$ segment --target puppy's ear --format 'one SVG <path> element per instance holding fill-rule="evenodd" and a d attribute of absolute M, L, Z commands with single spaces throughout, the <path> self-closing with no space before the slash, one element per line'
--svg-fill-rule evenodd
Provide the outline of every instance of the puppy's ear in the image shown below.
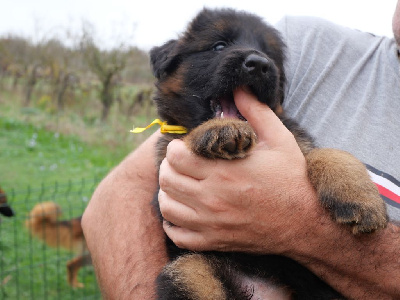
<path fill-rule="evenodd" d="M 177 45 L 177 40 L 170 40 L 163 45 L 158 47 L 155 47 L 150 50 L 150 61 L 154 76 L 159 80 L 163 75 L 168 73 L 173 70 L 176 63 L 177 56 L 173 53 Z"/>

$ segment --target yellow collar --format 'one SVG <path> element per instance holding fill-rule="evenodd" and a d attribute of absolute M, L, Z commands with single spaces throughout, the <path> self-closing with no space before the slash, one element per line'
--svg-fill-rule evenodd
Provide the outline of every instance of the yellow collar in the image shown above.
<path fill-rule="evenodd" d="M 141 128 L 137 127 L 132 130 L 130 130 L 130 132 L 135 133 L 140 133 L 144 131 L 149 128 L 155 124 L 159 124 L 161 126 L 160 130 L 162 134 L 168 133 L 179 134 L 183 134 L 187 133 L 187 129 L 185 127 L 177 125 L 168 125 L 166 121 L 164 121 L 164 122 L 158 119 L 155 119 L 153 122 L 144 128 Z"/>

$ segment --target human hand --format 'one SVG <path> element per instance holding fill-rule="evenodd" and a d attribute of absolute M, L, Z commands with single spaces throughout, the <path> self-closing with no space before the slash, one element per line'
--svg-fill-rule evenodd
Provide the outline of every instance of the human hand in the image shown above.
<path fill-rule="evenodd" d="M 258 136 L 258 143 L 245 159 L 231 160 L 210 160 L 195 155 L 189 151 L 182 140 L 174 140 L 169 144 L 166 157 L 161 165 L 159 181 L 160 185 L 159 199 L 160 209 L 164 218 L 176 226 L 171 226 L 168 222 L 164 222 L 164 229 L 166 233 L 178 247 L 202 251 L 207 250 L 251 252 L 256 253 L 284 253 L 290 245 L 289 241 L 295 239 L 300 228 L 302 228 L 310 210 L 309 202 L 315 200 L 315 193 L 308 180 L 305 160 L 293 136 L 267 106 L 257 101 L 253 95 L 239 88 L 234 95 L 236 105 L 241 113 L 249 122 Z"/>

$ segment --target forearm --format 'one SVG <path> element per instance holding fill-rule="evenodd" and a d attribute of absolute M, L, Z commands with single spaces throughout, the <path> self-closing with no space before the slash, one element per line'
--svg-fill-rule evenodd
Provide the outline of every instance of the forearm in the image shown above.
<path fill-rule="evenodd" d="M 317 222 L 318 226 L 312 226 L 313 230 L 308 232 L 304 239 L 299 238 L 296 253 L 290 255 L 313 271 L 341 293 L 350 299 L 397 299 L 400 294 L 399 280 L 400 276 L 400 228 L 391 223 L 387 228 L 372 234 L 366 234 L 354 237 L 349 229 L 331 222 L 329 215 L 321 208 L 317 207 L 314 217 L 310 216 L 310 222 Z M 301 240 L 307 241 L 304 245 Z"/>
<path fill-rule="evenodd" d="M 86 238 L 103 296 L 106 299 L 149 299 L 154 298 L 154 283 L 156 277 L 167 260 L 165 248 L 164 235 L 159 221 L 151 208 L 150 202 L 157 187 L 156 169 L 154 163 L 154 144 L 157 136 L 153 136 L 132 153 L 103 180 L 96 190 L 83 216 L 82 223 Z"/>

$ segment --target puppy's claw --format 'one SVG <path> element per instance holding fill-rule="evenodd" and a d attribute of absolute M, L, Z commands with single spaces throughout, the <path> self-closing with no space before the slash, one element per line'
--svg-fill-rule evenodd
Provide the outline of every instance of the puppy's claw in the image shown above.
<path fill-rule="evenodd" d="M 376 205 L 360 205 L 356 203 L 340 203 L 336 202 L 335 204 L 329 206 L 332 213 L 333 218 L 337 223 L 346 225 L 350 226 L 353 234 L 355 235 L 365 233 L 371 233 L 375 231 L 386 227 L 387 225 L 388 219 L 384 205 L 384 204 L 376 202 Z"/>

